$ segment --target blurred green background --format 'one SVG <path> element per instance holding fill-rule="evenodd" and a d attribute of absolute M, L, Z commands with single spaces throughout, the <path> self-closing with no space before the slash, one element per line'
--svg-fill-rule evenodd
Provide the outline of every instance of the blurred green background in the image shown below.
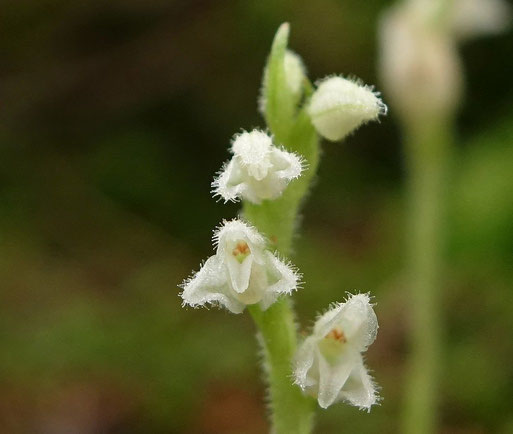
<path fill-rule="evenodd" d="M 181 309 L 177 285 L 211 253 L 211 231 L 223 218 L 235 217 L 240 206 L 217 203 L 209 196 L 211 178 L 228 157 L 227 147 L 235 131 L 265 126 L 256 109 L 262 71 L 275 30 L 283 20 L 292 23 L 291 47 L 303 57 L 312 80 L 335 72 L 353 74 L 380 88 L 376 72 L 376 28 L 380 11 L 390 3 L 379 0 L 249 0 L 245 1 L 109 0 L 3 0 L 0 18 L 0 413 L 1 433 L 265 433 L 267 425 L 254 326 L 247 315 L 236 316 L 220 310 Z M 466 101 L 459 118 L 452 179 L 447 188 L 451 198 L 444 293 L 445 347 L 440 403 L 443 433 L 513 433 L 513 85 L 513 33 L 477 40 L 462 47 L 467 77 Z M 342 404 L 318 413 L 317 433 L 393 433 L 397 431 L 407 348 L 408 288 L 404 278 L 404 172 L 399 131 L 393 111 L 379 124 L 368 125 L 341 144 L 325 144 L 318 180 L 304 211 L 293 260 L 304 274 L 305 287 L 295 295 L 301 330 L 310 326 L 315 314 L 350 291 L 372 291 L 381 330 L 367 357 L 385 400 L 369 414 Z"/>

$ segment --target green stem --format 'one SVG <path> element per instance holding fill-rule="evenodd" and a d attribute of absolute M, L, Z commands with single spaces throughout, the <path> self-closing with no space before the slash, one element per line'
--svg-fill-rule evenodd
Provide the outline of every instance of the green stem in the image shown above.
<path fill-rule="evenodd" d="M 298 154 L 304 159 L 305 167 L 300 177 L 290 183 L 280 198 L 257 205 L 245 201 L 243 207 L 244 217 L 269 239 L 271 248 L 287 258 L 290 254 L 300 207 L 317 169 L 319 157 L 319 139 L 306 111 L 306 104 L 299 108 L 297 95 L 292 94 L 288 86 L 284 62 L 288 42 L 289 26 L 286 22 L 278 30 L 274 39 L 264 75 L 263 93 L 265 104 L 265 119 L 276 144 Z M 272 414 L 272 433 L 277 434 L 308 434 L 312 431 L 314 400 L 303 395 L 299 387 L 293 384 L 292 371 L 292 364 L 297 345 L 297 333 L 294 312 L 291 305 L 290 297 L 283 297 L 264 312 L 256 305 L 247 307 L 259 330 L 264 357 L 264 365 L 270 389 L 270 403 Z M 305 99 L 309 96 L 312 88 L 305 76 L 303 85 Z"/>
<path fill-rule="evenodd" d="M 270 402 L 272 413 L 273 434 L 308 434 L 312 431 L 314 402 L 312 398 L 304 396 L 298 386 L 293 384 L 292 373 L 292 362 L 297 346 L 297 333 L 294 313 L 289 297 L 283 297 L 264 312 L 257 305 L 249 306 L 249 310 L 259 330 L 265 359 L 264 364 L 270 389 Z M 268 237 L 274 248 L 281 254 L 287 257 L 290 253 L 299 209 L 317 168 L 319 155 L 318 146 L 318 138 L 310 123 L 308 116 L 303 110 L 298 116 L 288 137 L 282 137 L 281 142 L 290 150 L 296 151 L 306 159 L 307 168 L 298 179 L 294 180 L 279 199 L 272 201 L 266 201 L 260 205 L 244 202 L 244 217 Z"/>
<path fill-rule="evenodd" d="M 431 434 L 436 431 L 437 421 L 437 401 L 439 368 L 441 361 L 441 323 L 440 306 L 441 269 L 443 252 L 443 227 L 445 208 L 445 198 L 449 183 L 447 177 L 448 158 L 451 141 L 451 123 L 448 119 L 410 125 L 406 132 L 406 151 L 409 176 L 409 235 L 408 240 L 409 282 L 411 293 L 411 356 L 406 388 L 403 428 L 404 434 Z"/>
<path fill-rule="evenodd" d="M 270 389 L 270 401 L 272 417 L 273 434 L 311 434 L 313 423 L 313 411 L 315 402 L 310 398 L 303 395 L 299 387 L 293 384 L 291 365 L 297 344 L 297 336 L 293 309 L 289 298 L 282 298 L 264 312 L 256 305 L 250 306 L 249 310 L 260 331 L 260 336 L 264 352 L 264 366 Z"/>

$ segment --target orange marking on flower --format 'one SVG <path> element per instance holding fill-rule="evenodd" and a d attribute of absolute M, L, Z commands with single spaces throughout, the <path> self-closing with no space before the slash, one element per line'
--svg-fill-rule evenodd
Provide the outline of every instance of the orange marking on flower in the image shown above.
<path fill-rule="evenodd" d="M 326 338 L 335 340 L 341 343 L 346 343 L 347 341 L 347 337 L 346 339 L 345 335 L 341 329 L 337 328 L 333 328 L 325 337 Z"/>
<path fill-rule="evenodd" d="M 234 249 L 233 249 L 232 253 L 234 256 L 245 255 L 250 253 L 250 251 L 249 247 L 247 243 L 243 241 L 239 241 Z"/>

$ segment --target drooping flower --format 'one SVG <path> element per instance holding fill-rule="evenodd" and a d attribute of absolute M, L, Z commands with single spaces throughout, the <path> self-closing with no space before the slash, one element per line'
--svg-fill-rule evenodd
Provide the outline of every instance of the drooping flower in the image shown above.
<path fill-rule="evenodd" d="M 217 252 L 205 262 L 200 270 L 182 284 L 183 290 L 181 294 L 184 304 L 194 307 L 210 304 L 223 306 L 233 313 L 240 313 L 244 310 L 245 306 L 258 303 L 264 311 L 283 294 L 289 294 L 297 288 L 299 280 L 299 275 L 291 266 L 283 262 L 266 248 L 266 240 L 258 231 L 240 220 L 225 221 L 214 233 L 214 243 Z"/>
<path fill-rule="evenodd" d="M 303 168 L 302 159 L 297 155 L 274 146 L 270 136 L 258 129 L 235 136 L 231 148 L 233 155 L 232 159 L 226 164 L 212 184 L 214 196 L 218 195 L 226 201 L 235 201 L 241 198 L 257 204 L 266 199 L 275 199 L 281 195 L 291 180 L 295 179 L 300 175 Z"/>
<path fill-rule="evenodd" d="M 357 82 L 338 76 L 331 76 L 320 81 L 318 87 L 312 96 L 308 108 L 308 112 L 314 126 L 319 134 L 331 141 L 339 141 L 363 124 L 376 119 L 382 114 L 386 114 L 387 108 L 376 93 L 369 87 Z"/>
<path fill-rule="evenodd" d="M 369 300 L 369 296 L 365 294 L 351 295 L 345 303 L 338 304 L 317 319 L 312 333 L 302 344 L 296 353 L 294 371 L 295 382 L 306 392 L 317 398 L 319 404 L 322 408 L 326 408 L 338 401 L 345 401 L 360 408 L 369 410 L 371 406 L 377 402 L 378 398 L 375 384 L 369 375 L 363 361 L 362 354 L 375 339 L 378 327 L 377 319 Z"/>

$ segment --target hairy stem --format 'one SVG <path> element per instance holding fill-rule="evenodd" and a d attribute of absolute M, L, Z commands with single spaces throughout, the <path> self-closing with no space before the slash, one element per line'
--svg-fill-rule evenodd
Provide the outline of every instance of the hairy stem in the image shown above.
<path fill-rule="evenodd" d="M 272 413 L 273 432 L 277 434 L 310 433 L 312 429 L 314 403 L 312 399 L 303 395 L 299 387 L 293 384 L 292 375 L 292 361 L 297 345 L 297 335 L 294 312 L 289 298 L 285 296 L 264 312 L 256 304 L 248 308 L 260 332 L 265 359 L 264 363 L 270 389 L 270 401 Z M 268 237 L 272 245 L 280 253 L 286 256 L 290 254 L 299 208 L 317 168 L 318 162 L 318 139 L 305 113 L 300 113 L 286 141 L 290 144 L 286 148 L 300 153 L 306 161 L 307 167 L 299 179 L 293 181 L 284 193 L 282 197 L 274 201 L 267 201 L 260 205 L 244 203 L 244 214 L 247 219 Z"/>
<path fill-rule="evenodd" d="M 278 30 L 274 39 L 264 75 L 263 93 L 264 113 L 267 125 L 273 135 L 273 139 L 276 144 L 298 154 L 303 159 L 304 169 L 300 177 L 291 182 L 280 198 L 257 205 L 245 201 L 243 208 L 244 217 L 269 239 L 270 247 L 286 258 L 290 255 L 300 207 L 317 169 L 319 157 L 319 139 L 307 113 L 305 104 L 299 109 L 297 97 L 290 93 L 284 63 L 290 26 L 285 22 Z M 289 296 L 279 300 L 266 311 L 262 311 L 258 305 L 248 306 L 249 310 L 258 328 L 264 356 L 264 366 L 270 390 L 270 400 L 272 427 L 273 434 L 308 434 L 312 431 L 314 402 L 312 398 L 304 396 L 299 387 L 293 384 L 292 371 L 292 362 L 297 346 L 297 334 L 294 313 Z M 311 85 L 305 77 L 303 85 L 305 100 L 311 92 Z"/>

